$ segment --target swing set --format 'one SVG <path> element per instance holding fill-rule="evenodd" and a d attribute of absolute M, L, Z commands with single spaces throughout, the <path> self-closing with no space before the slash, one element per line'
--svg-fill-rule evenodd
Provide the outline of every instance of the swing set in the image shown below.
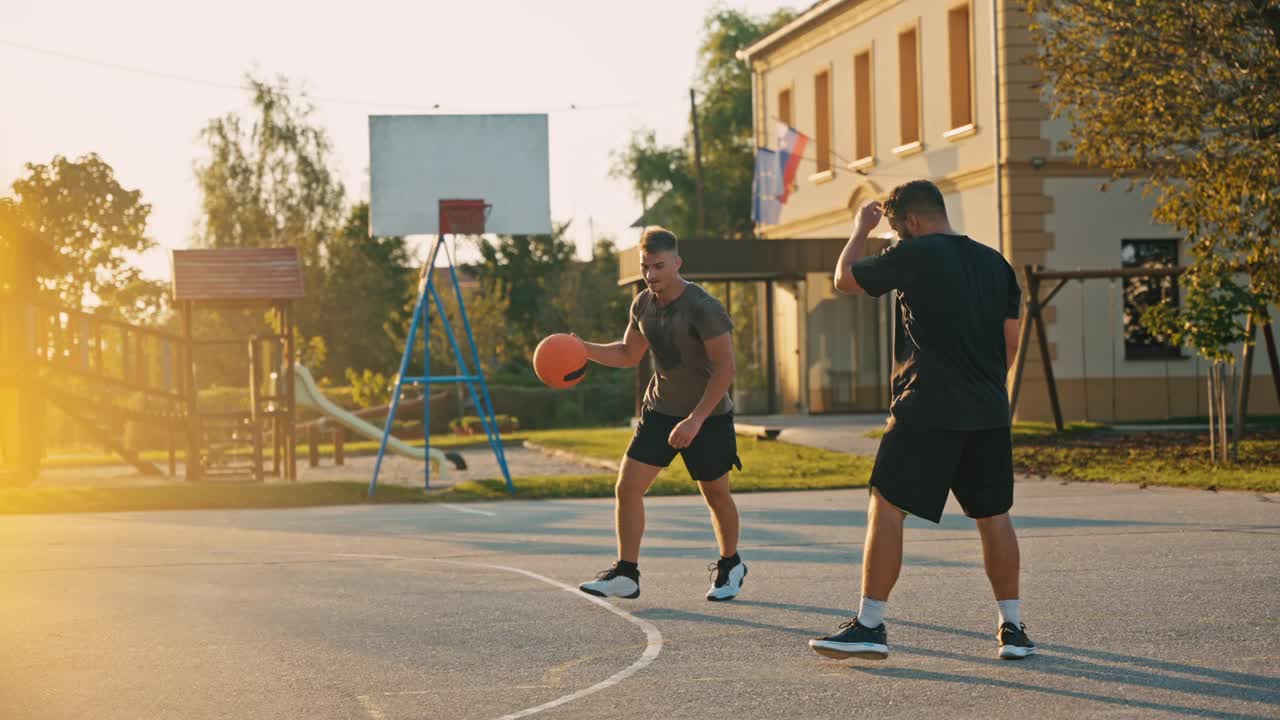
<path fill-rule="evenodd" d="M 1185 272 L 1185 266 L 1163 267 L 1137 267 L 1116 269 L 1060 271 L 1047 270 L 1037 265 L 1027 265 L 1024 269 L 1025 284 L 1027 289 L 1026 308 L 1021 326 L 1010 398 L 1010 418 L 1015 414 L 1022 384 L 1030 335 L 1034 328 L 1056 430 L 1064 430 L 1063 414 L 1051 358 L 1044 316 L 1045 309 L 1070 281 L 1080 281 L 1080 340 L 1084 412 L 1086 420 L 1090 415 L 1087 335 L 1085 325 L 1087 294 L 1085 290 L 1085 280 L 1109 279 L 1111 291 L 1108 295 L 1109 321 L 1111 344 L 1111 418 L 1117 417 L 1116 308 L 1117 287 L 1120 281 L 1131 278 L 1176 278 Z M 1237 433 L 1241 432 L 1247 407 L 1255 351 L 1252 343 L 1244 347 L 1241 377 L 1235 409 Z M 1257 325 L 1261 324 L 1264 342 L 1268 352 L 1271 374 L 1277 397 L 1280 403 L 1280 362 L 1270 321 L 1258 323 L 1250 316 L 1245 333 L 1252 339 L 1257 335 Z M 1165 362 L 1165 387 L 1168 400 L 1168 416 L 1172 416 L 1172 397 L 1168 358 Z M 1042 288 L 1049 284 L 1053 285 L 1042 298 Z"/>

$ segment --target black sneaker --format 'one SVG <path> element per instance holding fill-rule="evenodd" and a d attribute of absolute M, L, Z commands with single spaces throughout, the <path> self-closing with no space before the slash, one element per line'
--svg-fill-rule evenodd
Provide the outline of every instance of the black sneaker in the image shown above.
<path fill-rule="evenodd" d="M 627 599 L 634 599 L 639 597 L 639 570 L 634 571 L 634 575 L 620 571 L 616 563 L 614 566 L 597 574 L 597 580 L 582 584 L 578 587 L 582 592 L 599 597 L 619 597 Z"/>
<path fill-rule="evenodd" d="M 713 584 L 706 594 L 706 599 L 710 601 L 723 601 L 732 600 L 740 591 L 747 573 L 747 566 L 739 559 L 735 561 L 724 557 L 708 566 L 708 570 L 713 573 L 712 580 Z"/>
<path fill-rule="evenodd" d="M 1026 658 L 1036 652 L 1036 645 L 1027 635 L 1025 625 L 1017 625 L 1007 622 L 1000 626 L 997 635 L 999 646 L 998 656 L 1002 659 L 1013 660 Z"/>
<path fill-rule="evenodd" d="M 829 636 L 810 639 L 809 645 L 815 652 L 826 657 L 837 659 L 856 658 L 882 660 L 888 657 L 887 633 L 883 623 L 876 628 L 868 628 L 860 624 L 856 618 L 839 625 L 840 632 Z"/>

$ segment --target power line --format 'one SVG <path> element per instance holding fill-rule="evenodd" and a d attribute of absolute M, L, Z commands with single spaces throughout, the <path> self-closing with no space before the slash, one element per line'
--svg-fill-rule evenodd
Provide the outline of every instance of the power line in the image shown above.
<path fill-rule="evenodd" d="M 14 49 L 58 59 L 155 79 L 237 92 L 250 90 L 251 86 L 244 83 L 230 83 L 118 63 L 0 38 L 0 45 Z M 422 104 L 392 101 L 322 96 L 307 94 L 307 98 L 318 103 L 357 106 L 370 106 L 429 112 L 448 110 L 459 112 L 477 112 L 475 108 L 452 108 L 443 103 Z M 542 110 L 523 110 L 519 112 L 540 112 L 551 113 L 608 110 L 648 105 L 684 103 L 685 97 L 673 95 L 669 97 L 583 104 L 573 103 L 551 106 Z M 491 108 L 488 112 L 499 112 Z"/>

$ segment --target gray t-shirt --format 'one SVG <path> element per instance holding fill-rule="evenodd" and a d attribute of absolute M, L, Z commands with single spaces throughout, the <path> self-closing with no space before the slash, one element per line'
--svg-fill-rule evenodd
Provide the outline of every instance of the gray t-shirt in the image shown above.
<path fill-rule="evenodd" d="M 647 289 L 638 294 L 633 301 L 630 314 L 631 327 L 640 331 L 650 344 L 653 374 L 645 393 L 644 404 L 651 410 L 666 415 L 683 418 L 693 411 L 701 401 L 713 370 L 704 343 L 732 331 L 733 327 L 730 317 L 721 303 L 696 284 L 690 282 L 681 294 L 668 305 L 661 306 L 652 292 Z M 712 415 L 728 414 L 734 407 L 727 392 L 713 410 Z"/>

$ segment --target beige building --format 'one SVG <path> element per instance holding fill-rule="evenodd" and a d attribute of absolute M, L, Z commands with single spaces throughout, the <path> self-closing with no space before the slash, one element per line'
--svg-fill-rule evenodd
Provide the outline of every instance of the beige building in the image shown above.
<path fill-rule="evenodd" d="M 1056 148 L 1068 129 L 1063 121 L 1052 120 L 1034 85 L 1039 78 L 1027 17 L 1020 0 L 822 0 L 786 26 L 740 53 L 753 71 L 754 124 L 758 146 L 776 148 L 778 120 L 810 137 L 793 189 L 777 225 L 760 227 L 760 236 L 779 242 L 848 236 L 856 208 L 914 177 L 932 179 L 944 192 L 953 227 L 1001 251 L 1021 275 L 1023 266 L 1038 265 L 1057 270 L 1110 269 L 1146 263 L 1179 264 L 1188 260 L 1177 231 L 1151 221 L 1153 203 L 1120 182 L 1103 192 L 1104 171 L 1080 167 Z M 1145 335 L 1134 319 L 1145 303 L 1177 300 L 1127 280 L 1094 280 L 1067 284 L 1046 311 L 1050 351 L 1067 419 L 1145 419 L 1205 414 L 1205 364 L 1190 352 L 1164 346 Z M 780 413 L 879 410 L 886 406 L 891 323 L 890 301 L 835 296 L 828 270 L 773 280 L 770 303 L 777 409 Z M 1031 350 L 1019 404 L 1020 419 L 1049 420 L 1048 396 L 1038 352 Z M 1280 411 L 1264 351 L 1256 364 L 1250 412 Z"/>

